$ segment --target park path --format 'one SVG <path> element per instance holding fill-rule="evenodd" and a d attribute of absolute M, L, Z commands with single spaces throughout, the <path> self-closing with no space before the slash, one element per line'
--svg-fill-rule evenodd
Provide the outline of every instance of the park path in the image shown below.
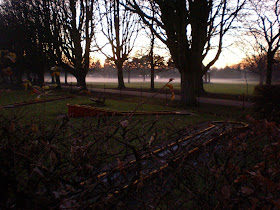
<path fill-rule="evenodd" d="M 142 91 L 121 90 L 113 89 L 93 88 L 88 89 L 91 91 L 103 93 L 109 93 L 122 95 L 126 95 L 144 97 L 151 97 L 165 99 L 169 99 L 171 98 L 171 94 L 161 93 L 154 93 Z M 232 100 L 224 99 L 218 99 L 203 97 L 199 97 L 197 98 L 199 103 L 204 103 L 208 104 L 219 105 L 237 107 L 241 107 L 248 108 L 253 107 L 254 104 L 252 102 Z M 179 95 L 175 95 L 175 99 L 173 100 L 181 100 L 181 96 Z M 65 85 L 61 86 L 64 88 L 70 88 L 69 86 Z M 76 86 L 72 86 L 73 89 L 78 89 L 78 87 Z"/>

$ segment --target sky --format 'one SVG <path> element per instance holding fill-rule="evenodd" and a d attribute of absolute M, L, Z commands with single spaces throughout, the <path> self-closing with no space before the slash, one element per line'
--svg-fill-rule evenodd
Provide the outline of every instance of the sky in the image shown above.
<path fill-rule="evenodd" d="M 246 56 L 245 54 L 240 47 L 235 44 L 236 38 L 232 33 L 231 35 L 227 34 L 231 31 L 228 31 L 226 35 L 224 35 L 223 42 L 223 48 L 219 58 L 213 66 L 213 67 L 222 68 L 236 64 L 237 64 L 242 61 L 242 59 Z M 150 41 L 145 32 L 142 32 L 142 34 L 138 36 L 138 40 L 137 38 L 136 44 L 130 56 L 133 57 L 136 52 L 141 50 L 145 52 L 146 50 L 147 52 L 150 44 Z M 156 54 L 158 54 L 165 57 L 170 57 L 168 49 L 165 45 L 158 40 L 157 43 L 159 49 L 160 47 L 160 50 L 156 49 L 154 50 Z M 215 57 L 216 53 L 215 49 L 213 52 L 210 51 L 207 56 L 204 60 L 204 65 L 206 65 Z M 103 64 L 106 57 L 100 53 L 95 53 L 91 55 L 101 60 L 101 64 Z M 97 41 L 102 44 L 99 45 L 101 46 L 105 43 L 106 43 L 103 38 L 97 37 Z M 110 48 L 108 45 L 107 49 L 103 50 L 108 54 L 111 55 L 112 53 Z M 240 37 L 240 32 L 237 32 L 237 33 Z M 233 33 L 236 35 L 236 32 Z M 212 42 L 215 43 L 215 40 Z"/>
<path fill-rule="evenodd" d="M 218 68 L 222 68 L 236 64 L 238 64 L 245 57 L 245 53 L 237 46 L 235 38 L 230 36 L 226 36 L 224 40 L 223 49 L 221 54 L 219 58 L 213 66 L 214 67 Z M 140 51 L 145 52 L 149 46 L 149 42 L 148 38 L 142 37 L 135 43 L 137 43 L 134 48 L 131 54 L 132 57 L 137 51 Z M 168 57 L 169 56 L 169 52 L 167 47 L 159 41 L 157 41 L 157 47 L 158 47 L 155 51 L 157 54 Z M 92 56 L 96 58 L 94 59 L 99 59 L 102 65 L 103 65 L 104 61 L 106 58 L 103 54 L 99 53 L 92 53 Z M 215 56 L 215 52 L 209 52 L 209 54 L 205 59 L 204 63 L 205 65 Z M 106 52 L 110 53 L 110 49 L 108 47 Z"/>

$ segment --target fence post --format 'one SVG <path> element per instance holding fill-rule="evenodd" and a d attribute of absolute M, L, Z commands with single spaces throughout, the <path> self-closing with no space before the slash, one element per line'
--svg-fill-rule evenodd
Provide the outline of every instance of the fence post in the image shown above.
<path fill-rule="evenodd" d="M 242 95 L 243 105 L 242 108 L 244 112 L 245 106 L 245 94 L 244 93 Z"/>
<path fill-rule="evenodd" d="M 168 91 L 166 86 L 165 90 L 166 100 L 166 105 L 168 102 L 167 91 Z"/>

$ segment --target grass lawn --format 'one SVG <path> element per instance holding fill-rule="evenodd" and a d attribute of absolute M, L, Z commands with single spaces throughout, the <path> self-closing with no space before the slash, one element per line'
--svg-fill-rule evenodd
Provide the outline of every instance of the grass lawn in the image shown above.
<path fill-rule="evenodd" d="M 22 120 L 27 123 L 37 123 L 52 124 L 60 122 L 61 118 L 67 114 L 67 104 L 83 104 L 94 105 L 94 103 L 89 100 L 89 96 L 77 96 L 72 98 L 56 101 L 41 103 L 10 109 L 1 109 L 1 115 L 8 118 L 14 116 L 22 116 Z M 188 109 L 196 115 L 191 116 L 187 115 L 177 116 L 178 115 L 158 116 L 133 116 L 133 118 L 150 121 L 156 118 L 161 119 L 159 124 L 163 125 L 183 127 L 187 125 L 192 125 L 201 122 L 212 120 L 233 120 L 242 115 L 242 110 L 230 107 L 230 113 L 228 107 L 208 105 L 207 104 L 203 104 L 198 107 Z M 136 97 L 130 97 L 118 100 L 107 98 L 105 104 L 102 108 L 120 111 L 133 111 L 137 106 L 139 111 L 174 111 L 183 109 L 178 102 L 174 101 L 167 106 L 166 105 L 166 99 L 150 99 L 143 105 L 139 106 L 141 99 Z M 0 95 L 1 99 L 0 102 L 0 106 L 21 102 L 27 102 L 36 99 L 37 95 L 30 95 L 29 92 L 21 90 L 12 90 L 7 92 L 2 92 Z M 73 123 L 78 124 L 88 118 L 80 118 L 74 119 L 72 118 Z M 69 93 L 59 91 L 54 93 L 60 96 L 65 95 L 69 95 Z M 123 117 L 110 117 L 120 121 Z M 92 122 L 96 120 L 96 118 L 91 118 Z M 49 98 L 56 96 L 47 96 Z M 145 101 L 145 97 L 141 100 Z"/>
<path fill-rule="evenodd" d="M 250 96 L 253 94 L 254 88 L 256 84 L 249 83 L 248 86 L 245 84 L 224 83 L 211 83 L 209 84 L 204 84 L 204 87 L 207 92 L 212 93 L 222 94 L 237 95 L 241 95 L 244 93 L 246 96 L 247 94 Z M 127 83 L 125 84 L 127 88 L 138 89 L 149 90 L 150 88 L 150 83 L 146 82 L 140 82 L 138 83 Z M 104 87 L 109 89 L 112 88 L 117 88 L 118 84 L 116 83 L 95 83 L 91 84 L 88 84 L 89 90 L 91 87 L 96 88 L 104 88 Z M 162 88 L 166 83 L 155 83 L 155 88 L 158 89 Z M 180 84 L 175 82 L 174 84 L 174 82 L 170 84 L 173 84 L 175 90 L 180 90 Z"/>
<path fill-rule="evenodd" d="M 247 85 L 245 84 L 233 84 L 215 83 L 212 83 L 208 84 L 204 84 L 204 87 L 207 92 L 214 93 L 224 94 L 239 95 L 245 93 L 243 94 L 247 95 Z M 250 97 L 253 93 L 256 84 L 248 84 L 248 94 Z"/>

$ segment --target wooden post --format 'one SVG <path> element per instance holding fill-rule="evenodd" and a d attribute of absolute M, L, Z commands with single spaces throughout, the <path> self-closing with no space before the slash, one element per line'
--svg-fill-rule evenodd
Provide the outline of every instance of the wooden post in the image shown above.
<path fill-rule="evenodd" d="M 243 99 L 243 104 L 242 108 L 244 112 L 245 106 L 245 94 L 243 92 L 242 96 L 243 95 L 242 99 L 243 97 L 242 101 Z"/>

